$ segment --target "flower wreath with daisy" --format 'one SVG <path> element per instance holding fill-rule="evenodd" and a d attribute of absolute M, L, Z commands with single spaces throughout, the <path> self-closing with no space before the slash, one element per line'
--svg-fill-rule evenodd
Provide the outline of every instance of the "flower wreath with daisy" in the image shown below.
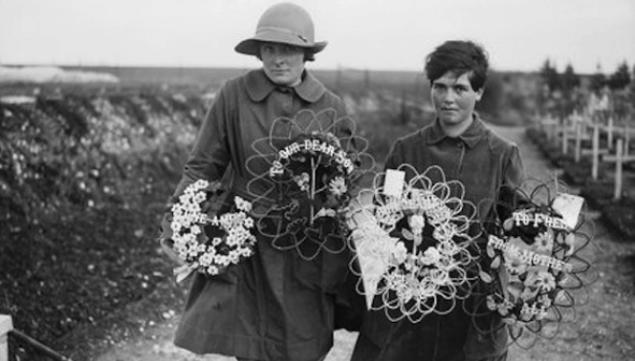
<path fill-rule="evenodd" d="M 210 276 L 214 276 L 225 272 L 227 268 L 253 255 L 256 242 L 254 220 L 249 214 L 252 207 L 251 203 L 236 195 L 229 211 L 218 215 L 217 211 L 222 201 L 223 192 L 220 182 L 210 182 L 206 180 L 197 180 L 186 187 L 184 191 L 179 197 L 177 202 L 172 205 L 169 221 L 171 233 L 166 234 L 166 238 L 171 239 L 171 246 L 178 257 L 184 264 L 175 269 L 175 274 L 179 282 L 195 271 Z"/>

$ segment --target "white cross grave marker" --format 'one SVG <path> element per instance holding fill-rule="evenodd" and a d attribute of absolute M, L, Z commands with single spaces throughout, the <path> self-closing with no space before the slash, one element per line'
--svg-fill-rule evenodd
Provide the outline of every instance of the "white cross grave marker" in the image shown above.
<path fill-rule="evenodd" d="M 614 156 L 611 155 L 603 157 L 603 161 L 615 163 L 615 176 L 614 199 L 617 200 L 621 199 L 623 184 L 623 163 L 635 161 L 635 156 L 625 156 L 624 152 L 625 147 L 621 138 L 617 139 L 616 146 L 616 151 Z M 628 147 L 628 142 L 625 146 Z"/>

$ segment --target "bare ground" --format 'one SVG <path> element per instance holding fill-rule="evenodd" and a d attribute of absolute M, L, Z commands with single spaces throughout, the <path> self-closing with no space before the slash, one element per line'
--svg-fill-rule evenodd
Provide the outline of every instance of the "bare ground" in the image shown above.
<path fill-rule="evenodd" d="M 593 268 L 597 275 L 597 280 L 586 288 L 586 292 L 578 295 L 583 304 L 576 306 L 577 315 L 573 321 L 563 324 L 555 339 L 540 340 L 531 348 L 526 350 L 516 346 L 511 347 L 509 360 L 518 361 L 538 360 L 547 361 L 635 360 L 635 240 L 626 240 L 604 227 L 598 220 L 594 224 L 594 238 L 592 244 L 586 248 L 586 257 L 593 262 Z M 234 358 L 215 355 L 198 356 L 176 347 L 172 344 L 172 338 L 178 319 L 178 310 L 169 309 L 162 313 L 161 321 L 135 322 L 142 325 L 127 337 L 105 337 L 110 340 L 107 347 L 100 347 L 100 353 L 93 357 L 98 361 L 126 361 L 130 360 L 149 361 L 228 361 Z M 524 136 L 524 128 L 519 127 L 511 128 L 495 127 L 498 133 L 517 142 L 520 146 L 527 174 L 534 178 L 547 180 L 554 174 L 554 170 L 540 155 L 537 150 Z M 338 330 L 335 334 L 335 345 L 327 357 L 326 361 L 343 361 L 349 359 L 357 334 Z M 133 309 L 123 317 L 138 318 Z"/>

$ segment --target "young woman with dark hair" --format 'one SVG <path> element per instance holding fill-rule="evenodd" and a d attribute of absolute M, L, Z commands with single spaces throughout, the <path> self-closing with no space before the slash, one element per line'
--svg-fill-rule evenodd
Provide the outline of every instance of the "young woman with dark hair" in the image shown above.
<path fill-rule="evenodd" d="M 420 173 L 432 166 L 438 166 L 442 168 L 448 181 L 459 180 L 465 187 L 464 199 L 481 206 L 484 200 L 491 200 L 489 207 L 502 197 L 504 189 L 513 189 L 521 183 L 523 176 L 523 169 L 518 146 L 496 135 L 484 123 L 474 109 L 483 94 L 487 75 L 488 61 L 485 51 L 475 43 L 468 41 L 448 41 L 434 50 L 426 59 L 425 72 L 431 84 L 431 99 L 436 112 L 436 119 L 433 124 L 397 140 L 393 145 L 385 164 L 385 169 L 394 169 L 407 162 Z M 493 334 L 482 335 L 473 328 L 473 320 L 459 301 L 452 311 L 443 315 L 433 313 L 426 315 L 419 323 L 414 323 L 405 318 L 396 322 L 389 321 L 383 310 L 367 312 L 351 359 L 355 361 L 478 361 L 501 361 L 507 358 L 507 337 L 505 328 L 497 328 Z M 491 209 L 479 209 L 479 214 L 490 214 Z M 496 317 L 492 312 L 487 318 Z"/>

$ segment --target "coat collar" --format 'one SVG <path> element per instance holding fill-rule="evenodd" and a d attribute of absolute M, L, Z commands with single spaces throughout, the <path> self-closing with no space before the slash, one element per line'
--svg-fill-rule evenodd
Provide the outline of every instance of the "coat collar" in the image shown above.
<path fill-rule="evenodd" d="M 457 138 L 461 140 L 466 144 L 468 148 L 472 148 L 487 134 L 487 130 L 477 113 L 474 113 L 472 124 L 460 135 Z M 435 144 L 440 142 L 444 139 L 449 138 L 443 130 L 437 118 L 432 126 L 425 139 L 428 144 Z"/>
<path fill-rule="evenodd" d="M 269 80 L 263 70 L 259 69 L 248 72 L 245 78 L 247 91 L 250 98 L 255 102 L 259 102 L 265 99 L 277 86 Z M 326 90 L 323 84 L 318 81 L 312 74 L 305 70 L 303 74 L 302 82 L 297 86 L 292 88 L 299 97 L 308 102 L 311 103 L 315 102 L 320 99 Z"/>

